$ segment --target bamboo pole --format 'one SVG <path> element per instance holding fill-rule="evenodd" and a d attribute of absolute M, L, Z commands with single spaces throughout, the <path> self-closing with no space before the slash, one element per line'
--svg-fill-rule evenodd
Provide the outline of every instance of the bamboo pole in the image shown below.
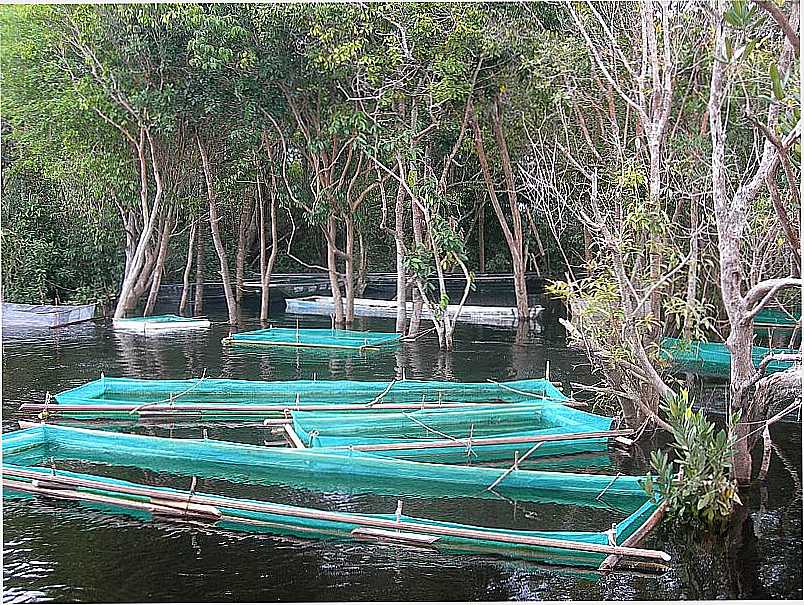
<path fill-rule="evenodd" d="M 392 442 L 376 444 L 359 444 L 344 446 L 335 446 L 331 449 L 351 449 L 357 451 L 381 451 L 404 450 L 416 450 L 434 448 L 446 448 L 461 445 L 472 447 L 487 445 L 497 445 L 562 441 L 568 441 L 607 438 L 631 434 L 633 430 L 617 430 L 615 431 L 605 431 L 540 435 L 528 435 L 504 437 L 497 437 L 445 440 L 417 440 L 413 442 Z"/>
<path fill-rule="evenodd" d="M 518 451 L 513 465 L 501 474 L 491 485 L 487 487 L 487 491 L 491 491 L 509 475 L 515 470 L 518 470 L 518 466 L 545 442 L 538 442 L 531 447 L 521 458 L 518 458 Z"/>
<path fill-rule="evenodd" d="M 292 425 L 283 425 L 282 428 L 285 434 L 290 445 L 294 448 L 302 449 L 306 449 L 306 447 L 295 431 L 292 427 Z"/>
<path fill-rule="evenodd" d="M 509 544 L 549 548 L 670 561 L 670 556 L 662 551 L 549 538 L 526 535 L 516 535 L 492 529 L 442 526 L 403 520 L 399 521 L 357 514 L 333 512 L 263 502 L 240 500 L 225 497 L 177 492 L 196 503 L 215 507 L 318 520 L 362 526 L 417 532 L 428 534 Z M 134 486 L 122 486 L 99 481 L 57 475 L 6 466 L 3 470 L 5 484 L 9 487 L 34 493 L 44 491 L 55 497 L 64 497 L 62 490 L 42 490 L 32 485 L 17 481 L 13 477 L 37 478 L 69 485 L 151 498 L 164 498 L 166 494 L 164 490 Z M 91 500 L 99 495 L 93 493 L 77 492 L 81 499 Z"/>

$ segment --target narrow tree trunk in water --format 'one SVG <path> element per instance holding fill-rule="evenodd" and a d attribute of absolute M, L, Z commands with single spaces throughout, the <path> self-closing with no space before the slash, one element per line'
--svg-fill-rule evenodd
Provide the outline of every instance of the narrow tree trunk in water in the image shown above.
<path fill-rule="evenodd" d="M 195 239 L 197 228 L 197 223 L 195 220 L 191 225 L 188 240 L 187 256 L 183 276 L 183 286 L 178 311 L 179 316 L 185 316 L 189 296 L 190 280 L 190 275 L 192 267 Z"/>
<path fill-rule="evenodd" d="M 228 262 L 224 245 L 220 234 L 219 223 L 220 218 L 218 214 L 215 194 L 207 151 L 198 136 L 197 141 L 201 155 L 207 189 L 210 215 L 210 228 L 214 244 L 219 260 L 222 283 L 227 304 L 229 321 L 230 325 L 236 325 L 238 321 L 238 315 L 237 304 L 234 293 L 232 290 Z"/>
<path fill-rule="evenodd" d="M 517 304 L 518 314 L 521 322 L 529 317 L 528 296 L 526 282 L 526 270 L 525 272 L 526 261 L 524 257 L 520 256 L 514 264 L 514 276 L 515 296 Z"/>
<path fill-rule="evenodd" d="M 258 181 L 258 192 L 260 225 L 259 229 L 260 237 L 261 298 L 260 311 L 260 321 L 264 322 L 268 321 L 270 306 L 270 282 L 278 251 L 278 230 L 277 219 L 276 186 L 275 182 L 270 194 L 270 218 L 271 240 L 271 253 L 267 256 L 267 249 L 264 199 L 263 201 L 261 185 Z"/>
<path fill-rule="evenodd" d="M 239 310 L 242 301 L 245 266 L 246 244 L 246 234 L 252 206 L 250 200 L 242 204 L 238 222 L 238 236 L 235 263 L 235 300 Z"/>
<path fill-rule="evenodd" d="M 364 238 L 362 233 L 358 232 L 358 255 L 357 253 L 358 263 L 356 275 L 355 292 L 355 298 L 362 298 L 368 283 L 368 262 L 367 258 L 368 252 L 365 246 Z"/>
<path fill-rule="evenodd" d="M 197 231 L 196 254 L 196 269 L 194 293 L 193 316 L 201 316 L 203 313 L 204 279 L 204 254 L 205 250 L 204 241 L 203 223 L 199 222 Z"/>
<path fill-rule="evenodd" d="M 409 327 L 409 334 L 415 335 L 419 332 L 423 307 L 423 299 L 418 288 L 413 291 L 413 302 L 412 315 Z M 411 204 L 412 210 L 412 217 L 414 241 L 416 248 L 420 248 L 424 245 L 423 238 L 423 215 L 421 209 L 413 200 Z"/>
<path fill-rule="evenodd" d="M 346 299 L 345 310 L 345 320 L 347 328 L 351 328 L 354 320 L 355 277 L 354 270 L 354 222 L 353 218 L 350 214 L 345 220 L 346 234 L 345 251 L 346 255 L 345 264 L 346 283 L 345 288 Z"/>
<path fill-rule="evenodd" d="M 688 265 L 688 274 L 686 298 L 687 308 L 690 309 L 697 301 L 697 294 L 699 243 L 697 231 L 699 222 L 698 200 L 692 197 L 690 209 L 690 230 L 691 234 L 690 249 L 690 259 Z M 687 312 L 682 333 L 684 339 L 688 341 L 692 339 L 692 331 L 691 318 L 688 310 Z M 687 388 L 690 389 L 694 386 L 695 375 L 689 372 L 686 377 L 687 381 Z"/>
<path fill-rule="evenodd" d="M 260 290 L 261 294 L 260 307 L 260 320 L 263 324 L 267 321 L 269 314 L 270 295 L 269 291 L 266 287 L 267 251 L 265 209 L 265 205 L 262 194 L 261 180 L 258 172 L 256 188 L 257 188 L 257 211 L 259 219 L 259 224 L 258 228 L 259 236 L 260 272 Z"/>
<path fill-rule="evenodd" d="M 334 216 L 330 215 L 327 222 L 327 264 L 334 307 L 334 320 L 336 327 L 344 327 L 344 318 L 343 299 L 339 282 L 337 268 L 337 260 L 335 251 L 337 230 Z"/>
<path fill-rule="evenodd" d="M 649 194 L 651 204 L 656 208 L 660 208 L 661 178 L 660 168 L 661 160 L 661 142 L 651 135 L 648 142 L 650 161 L 650 171 Z M 653 326 L 648 332 L 648 336 L 651 341 L 657 341 L 661 335 L 662 327 L 662 309 L 660 288 L 653 288 L 649 298 L 650 306 L 650 312 L 655 322 Z M 649 255 L 651 284 L 658 284 L 662 276 L 661 255 L 657 252 L 652 251 Z M 654 235 L 655 238 L 661 238 L 661 235 Z"/>
<path fill-rule="evenodd" d="M 404 205 L 405 191 L 401 184 L 398 189 L 395 207 L 395 227 L 394 234 L 396 253 L 396 259 L 397 281 L 396 287 L 397 297 L 397 311 L 395 331 L 399 333 L 405 334 L 407 319 L 406 305 L 407 301 L 406 272 L 404 262 Z"/>
<path fill-rule="evenodd" d="M 485 204 L 481 202 L 478 217 L 478 229 L 479 273 L 486 273 L 485 262 L 485 231 L 484 227 L 485 217 Z"/>
<path fill-rule="evenodd" d="M 161 285 L 161 281 L 173 226 L 173 219 L 172 214 L 168 211 L 160 238 L 159 251 L 155 262 L 152 280 L 149 294 L 145 308 L 144 315 L 147 316 L 152 313 L 156 303 L 159 291 Z"/>
<path fill-rule="evenodd" d="M 497 195 L 490 169 L 481 131 L 473 108 L 471 112 L 471 122 L 473 127 L 475 148 L 491 202 L 509 248 L 512 260 L 512 266 L 517 312 L 520 321 L 525 320 L 529 317 L 529 311 L 525 281 L 524 236 L 510 158 L 502 129 L 498 103 L 496 98 L 491 114 L 494 134 L 500 154 L 506 184 L 509 210 L 512 220 L 510 226 Z"/>

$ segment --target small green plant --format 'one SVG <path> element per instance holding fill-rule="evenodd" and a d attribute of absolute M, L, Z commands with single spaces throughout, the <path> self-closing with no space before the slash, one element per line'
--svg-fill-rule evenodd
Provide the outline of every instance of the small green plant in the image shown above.
<path fill-rule="evenodd" d="M 656 475 L 649 473 L 642 485 L 649 495 L 654 496 L 657 491 L 668 504 L 668 517 L 680 524 L 716 526 L 723 523 L 731 514 L 735 504 L 741 504 L 738 494 L 736 481 L 730 477 L 734 442 L 733 429 L 739 419 L 739 414 L 732 414 L 728 421 L 728 429 L 715 432 L 715 425 L 705 417 L 702 409 L 694 413 L 687 390 L 683 390 L 663 408 L 671 427 L 674 440 L 671 446 L 675 459 L 671 460 L 667 452 L 660 450 L 651 452 L 651 466 Z"/>

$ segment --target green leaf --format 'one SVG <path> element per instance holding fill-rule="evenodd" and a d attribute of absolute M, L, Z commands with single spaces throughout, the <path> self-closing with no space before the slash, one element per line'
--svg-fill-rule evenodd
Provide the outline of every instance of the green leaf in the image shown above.
<path fill-rule="evenodd" d="M 778 100 L 782 100 L 784 97 L 784 92 L 782 82 L 778 70 L 777 64 L 773 60 L 769 66 L 769 71 L 771 79 L 774 97 Z"/>

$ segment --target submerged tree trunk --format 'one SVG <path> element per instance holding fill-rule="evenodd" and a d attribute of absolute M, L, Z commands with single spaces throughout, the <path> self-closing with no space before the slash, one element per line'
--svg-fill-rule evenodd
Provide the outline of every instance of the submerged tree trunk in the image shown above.
<path fill-rule="evenodd" d="M 396 291 L 397 312 L 395 329 L 397 333 L 406 334 L 407 312 L 407 279 L 404 261 L 404 206 L 405 192 L 401 184 L 398 188 L 395 206 L 395 221 L 394 236 L 396 252 L 396 268 L 397 272 Z"/>
<path fill-rule="evenodd" d="M 511 255 L 514 286 L 518 318 L 521 322 L 529 317 L 529 310 L 525 278 L 524 237 L 521 214 L 519 208 L 511 162 L 501 125 L 501 119 L 499 113 L 499 103 L 496 98 L 492 113 L 492 126 L 500 155 L 504 174 L 511 218 L 510 226 L 496 192 L 480 128 L 475 111 L 471 109 L 471 122 L 474 134 L 474 144 L 489 197 L 499 222 Z"/>
<path fill-rule="evenodd" d="M 146 256 L 150 249 L 150 245 L 154 229 L 161 212 L 161 204 L 163 196 L 163 187 L 160 169 L 155 148 L 155 143 L 146 127 L 141 127 L 139 141 L 135 143 L 139 165 L 140 185 L 140 201 L 142 216 L 142 229 L 134 251 L 127 266 L 114 314 L 114 318 L 123 318 L 134 309 L 143 290 L 137 287 L 138 282 L 142 277 L 142 271 Z M 149 186 L 148 169 L 149 159 L 155 183 L 155 191 L 153 203 L 149 206 Z M 146 154 L 146 139 L 150 153 Z"/>
<path fill-rule="evenodd" d="M 730 329 L 726 344 L 731 353 L 730 405 L 732 409 L 741 411 L 742 415 L 735 432 L 736 440 L 733 467 L 734 477 L 743 484 L 751 480 L 752 470 L 750 432 L 759 419 L 757 406 L 750 406 L 750 390 L 757 381 L 757 372 L 752 359 L 753 333 L 753 317 L 784 286 L 800 286 L 801 281 L 796 279 L 767 280 L 750 288 L 744 296 L 742 290 L 745 278 L 740 245 L 748 223 L 747 212 L 779 160 L 779 151 L 770 141 L 766 141 L 755 173 L 730 196 L 725 155 L 726 136 L 721 111 L 727 95 L 726 64 L 720 60 L 713 61 L 708 107 L 712 153 L 711 161 L 712 169 L 713 201 L 718 234 L 720 263 L 720 283 L 723 303 L 729 319 Z M 726 2 L 720 0 L 715 11 L 715 57 L 726 57 L 727 26 L 724 17 Z M 786 41 L 778 63 L 778 70 L 784 79 L 789 70 L 792 54 L 790 42 Z M 775 131 L 781 109 L 779 101 L 772 101 L 768 111 L 767 126 L 770 131 Z M 798 5 L 794 4 L 791 22 L 798 27 Z"/>
<path fill-rule="evenodd" d="M 232 289 L 228 262 L 224 245 L 220 234 L 219 223 L 220 218 L 218 214 L 215 190 L 213 185 L 210 164 L 206 149 L 199 136 L 197 139 L 198 147 L 201 155 L 207 190 L 210 216 L 210 228 L 214 244 L 220 263 L 220 270 L 223 288 L 228 310 L 228 317 L 230 325 L 236 325 L 238 321 L 238 312 L 236 299 Z"/>
<path fill-rule="evenodd" d="M 205 251 L 203 227 L 203 223 L 199 222 L 197 231 L 196 254 L 196 268 L 194 293 L 193 316 L 202 316 L 204 307 L 203 303 L 204 289 L 204 255 Z"/>
<path fill-rule="evenodd" d="M 165 218 L 163 228 L 160 236 L 159 249 L 154 266 L 149 294 L 143 315 L 147 316 L 152 313 L 156 303 L 161 283 L 166 258 L 173 226 L 173 217 L 170 210 Z"/>
<path fill-rule="evenodd" d="M 337 268 L 336 243 L 336 239 L 337 229 L 334 216 L 331 214 L 327 220 L 326 230 L 327 252 L 327 265 L 334 308 L 334 322 L 337 327 L 343 327 L 345 322 L 343 303 L 343 298 L 341 290 Z"/>
<path fill-rule="evenodd" d="M 190 281 L 196 233 L 197 229 L 197 221 L 193 221 L 189 231 L 187 253 L 185 267 L 183 273 L 183 286 L 178 311 L 179 316 L 185 315 L 189 297 Z"/>
<path fill-rule="evenodd" d="M 355 277 L 354 264 L 354 220 L 351 214 L 344 219 L 346 231 L 345 252 L 345 281 L 346 279 L 345 290 L 346 299 L 345 304 L 345 322 L 347 328 L 351 328 L 354 320 Z"/>
<path fill-rule="evenodd" d="M 478 246 L 479 268 L 480 273 L 486 273 L 485 244 L 485 204 L 481 202 L 478 212 Z"/>
<path fill-rule="evenodd" d="M 261 297 L 260 310 L 260 321 L 264 322 L 268 321 L 270 306 L 270 283 L 278 251 L 278 236 L 276 190 L 275 179 L 270 194 L 270 212 L 271 248 L 270 255 L 267 254 L 267 249 L 265 215 L 265 207 L 260 179 L 257 184 L 259 210 L 260 258 Z"/>
<path fill-rule="evenodd" d="M 245 278 L 245 264 L 246 256 L 250 234 L 253 204 L 249 198 L 241 207 L 240 215 L 238 223 L 238 240 L 235 264 L 235 298 L 239 313 L 243 295 L 243 285 Z"/>
<path fill-rule="evenodd" d="M 424 216 L 421 209 L 417 203 L 413 199 L 411 205 L 412 211 L 412 224 L 413 228 L 414 244 L 418 251 L 424 246 L 423 227 Z M 413 294 L 413 300 L 412 315 L 409 326 L 409 334 L 415 335 L 419 333 L 424 302 L 420 288 L 415 288 Z"/>

